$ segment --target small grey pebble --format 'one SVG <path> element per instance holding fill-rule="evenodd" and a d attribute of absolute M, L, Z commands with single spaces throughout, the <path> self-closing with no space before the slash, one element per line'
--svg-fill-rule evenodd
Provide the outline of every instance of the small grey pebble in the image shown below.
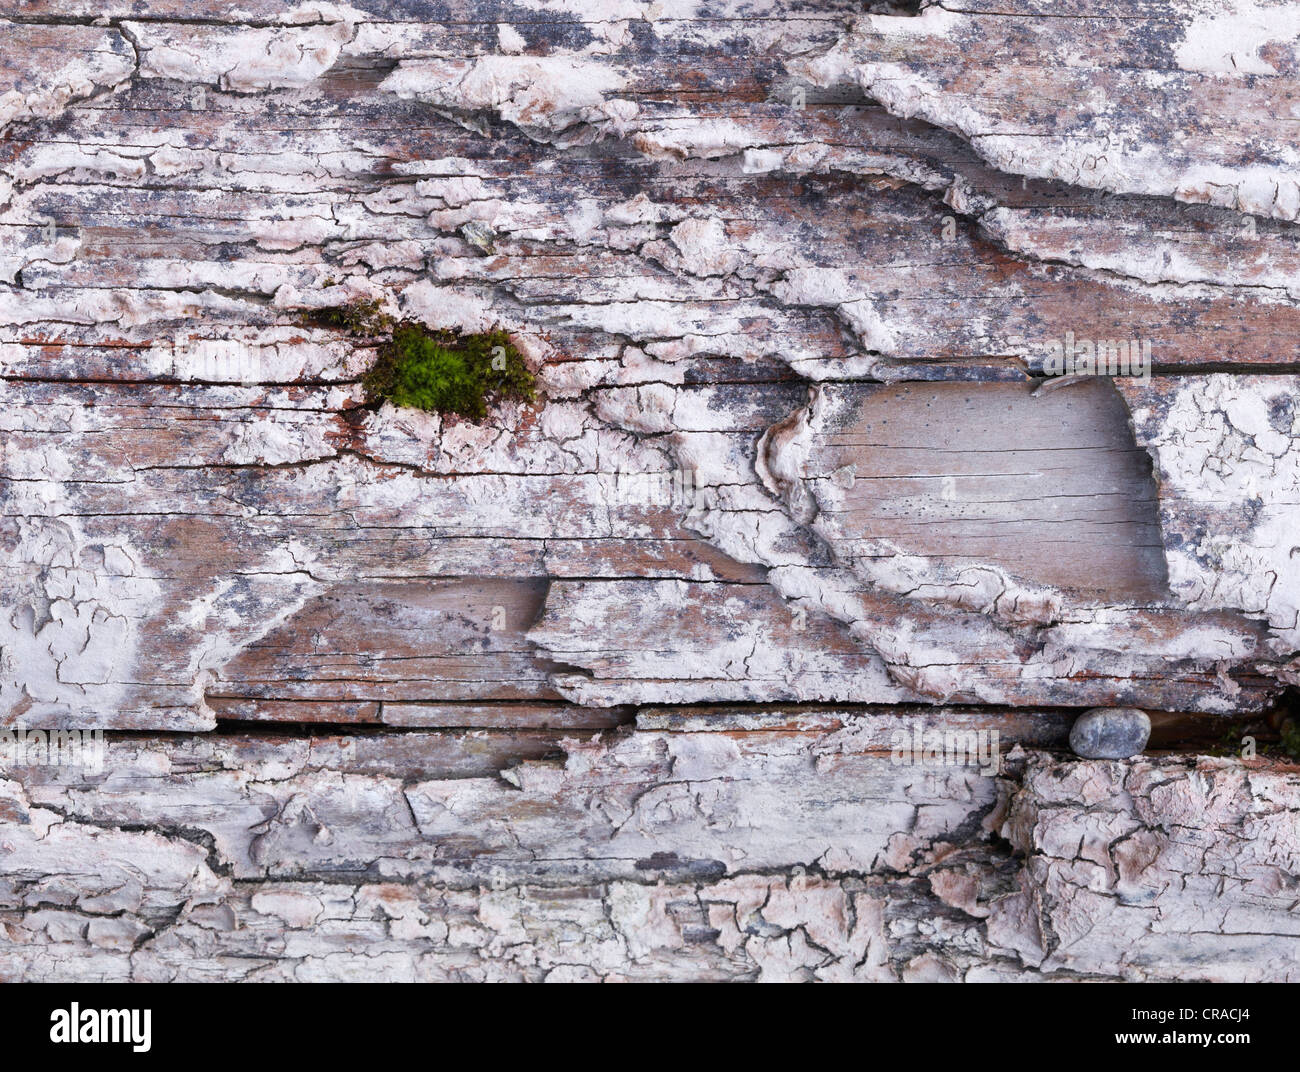
<path fill-rule="evenodd" d="M 1077 756 L 1090 759 L 1124 759 L 1141 753 L 1148 742 L 1151 726 L 1148 716 L 1141 710 L 1130 708 L 1095 708 L 1087 711 L 1078 718 L 1070 731 L 1069 744 Z"/>

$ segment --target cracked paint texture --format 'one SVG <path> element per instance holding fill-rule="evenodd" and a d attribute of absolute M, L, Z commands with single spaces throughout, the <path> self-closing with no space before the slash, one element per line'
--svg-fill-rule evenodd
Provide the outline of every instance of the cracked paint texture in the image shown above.
<path fill-rule="evenodd" d="M 849 0 L 471 1 L 447 19 L 392 2 L 208 5 L 40 0 L 0 10 L 0 731 L 106 729 L 106 769 L 0 766 L 0 977 L 63 979 L 1296 979 L 1294 766 L 1198 754 L 1230 733 L 1275 733 L 1300 675 L 1296 441 L 1297 281 L 1294 11 L 1277 2 L 967 5 L 880 16 Z M 448 331 L 507 331 L 538 377 L 539 404 L 502 403 L 481 423 L 366 404 L 361 382 L 381 341 L 322 326 L 318 313 L 359 300 Z M 1064 759 L 1070 716 L 1096 704 L 1152 711 L 1159 753 L 1111 764 Z M 891 732 L 916 723 L 1004 733 L 998 775 L 892 763 Z M 1042 379 L 1052 343 L 1067 338 L 1150 342 L 1151 375 L 1102 385 Z"/>

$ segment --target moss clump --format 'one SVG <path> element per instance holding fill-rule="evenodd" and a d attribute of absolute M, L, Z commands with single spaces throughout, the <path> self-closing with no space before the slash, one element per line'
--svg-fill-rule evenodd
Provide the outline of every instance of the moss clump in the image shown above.
<path fill-rule="evenodd" d="M 1281 750 L 1294 762 L 1300 763 L 1300 722 L 1293 719 L 1288 719 L 1281 725 L 1280 738 Z"/>
<path fill-rule="evenodd" d="M 309 321 L 324 327 L 340 328 L 360 334 L 373 335 L 385 332 L 392 327 L 392 318 L 383 312 L 381 302 L 377 299 L 357 299 L 345 305 L 324 308 L 312 311 L 308 316 Z"/>
<path fill-rule="evenodd" d="M 488 404 L 499 399 L 533 402 L 536 396 L 535 377 L 505 331 L 472 334 L 430 329 L 415 321 L 394 322 L 377 299 L 358 299 L 345 305 L 318 309 L 307 314 L 307 322 L 374 338 L 387 336 L 380 345 L 378 360 L 363 381 L 369 401 L 391 401 L 395 406 L 416 408 L 478 420 L 486 416 Z"/>
<path fill-rule="evenodd" d="M 528 402 L 535 401 L 535 378 L 505 331 L 466 335 L 448 331 L 432 331 L 417 322 L 405 321 L 393 327 L 391 341 L 382 346 L 379 359 L 364 383 L 370 398 L 388 400 L 395 405 L 464 416 L 475 420 L 484 418 L 490 401 L 509 399 Z"/>
<path fill-rule="evenodd" d="M 1293 717 L 1285 717 L 1279 723 L 1272 720 L 1236 724 L 1226 730 L 1216 745 L 1205 750 L 1205 754 L 1219 757 L 1236 758 L 1250 758 L 1257 756 L 1273 759 L 1285 759 L 1300 765 L 1300 722 Z M 1246 745 L 1248 740 L 1255 743 L 1248 752 Z"/>

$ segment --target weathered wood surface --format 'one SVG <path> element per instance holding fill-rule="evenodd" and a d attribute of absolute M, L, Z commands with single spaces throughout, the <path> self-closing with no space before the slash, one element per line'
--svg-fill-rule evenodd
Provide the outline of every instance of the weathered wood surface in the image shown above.
<path fill-rule="evenodd" d="M 1300 853 L 1293 813 L 1300 776 L 1253 763 L 1180 757 L 1066 763 L 1036 752 L 1005 777 L 895 765 L 879 748 L 886 735 L 870 715 L 716 731 L 717 719 L 670 732 L 647 725 L 602 741 L 568 742 L 565 762 L 524 762 L 499 779 L 483 733 L 457 738 L 415 733 L 280 741 L 263 737 L 136 738 L 113 743 L 102 776 L 18 770 L 0 785 L 4 831 L 1 974 L 52 979 L 986 979 L 1296 979 L 1300 973 L 1293 889 Z M 968 714 L 942 725 L 976 726 Z"/>
<path fill-rule="evenodd" d="M 0 772 L 0 976 L 61 978 L 1296 978 L 1297 778 L 1279 762 L 1191 756 L 1275 732 L 1300 676 L 1300 167 L 1292 129 L 1300 75 L 1295 2 L 971 3 L 870 14 L 852 0 L 490 0 L 222 5 L 36 0 L 0 9 L 0 727 L 110 731 L 105 771 L 17 764 Z M 436 327 L 508 330 L 539 375 L 538 404 L 499 404 L 482 424 L 364 403 L 375 341 L 314 325 L 307 313 L 361 297 Z M 917 723 L 990 732 L 1023 750 L 995 776 L 892 764 L 892 731 Z M 1060 755 L 1072 715 L 1095 704 L 1152 711 L 1158 756 L 1124 763 L 1067 763 Z M 1053 344 L 1067 339 L 1149 343 L 1144 375 L 1074 383 L 1048 377 Z"/>

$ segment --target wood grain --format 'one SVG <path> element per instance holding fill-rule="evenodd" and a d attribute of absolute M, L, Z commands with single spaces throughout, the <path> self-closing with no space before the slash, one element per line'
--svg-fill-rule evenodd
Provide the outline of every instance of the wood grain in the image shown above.
<path fill-rule="evenodd" d="M 1296 979 L 1297 777 L 1277 746 L 1300 684 L 1300 286 L 1296 10 L 1290 1 L 922 4 L 868 11 L 857 0 L 591 4 L 505 0 L 283 4 L 0 2 L 0 740 L 104 730 L 102 768 L 0 759 L 0 979 Z M 383 340 L 327 326 L 316 313 L 360 299 L 441 330 L 508 332 L 538 379 L 537 404 L 498 403 L 481 423 L 369 402 L 362 382 Z M 1150 711 L 1153 754 L 1115 763 L 1071 761 L 1063 746 L 1078 711 L 1098 704 Z M 1066 382 L 1048 363 L 1065 338 L 1149 343 L 1143 374 Z M 898 732 L 997 738 L 998 770 L 898 763 Z"/>

